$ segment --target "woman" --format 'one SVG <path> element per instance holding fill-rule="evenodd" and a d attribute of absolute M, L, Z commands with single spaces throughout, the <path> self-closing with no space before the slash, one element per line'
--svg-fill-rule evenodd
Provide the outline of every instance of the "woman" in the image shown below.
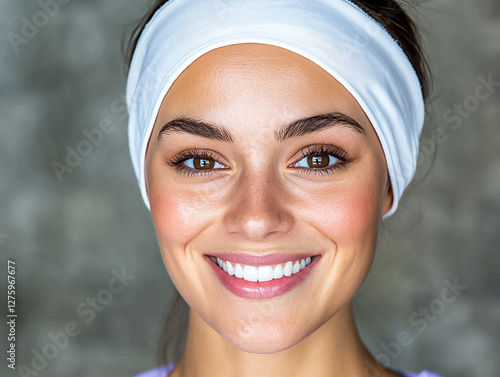
<path fill-rule="evenodd" d="M 416 376 L 384 367 L 367 351 L 357 332 L 350 302 L 366 278 L 374 259 L 379 221 L 395 212 L 401 195 L 415 173 L 419 139 L 424 117 L 424 99 L 427 90 L 425 67 L 412 21 L 394 1 L 229 1 L 175 0 L 158 2 L 140 26 L 132 43 L 132 57 L 127 86 L 131 156 L 144 200 L 151 212 L 163 260 L 173 283 L 189 307 L 189 327 L 185 349 L 180 360 L 140 376 L 346 376 Z"/>

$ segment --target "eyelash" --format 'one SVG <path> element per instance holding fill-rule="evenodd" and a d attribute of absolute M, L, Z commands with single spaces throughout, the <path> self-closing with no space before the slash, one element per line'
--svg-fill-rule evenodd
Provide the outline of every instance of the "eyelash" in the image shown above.
<path fill-rule="evenodd" d="M 211 175 L 216 173 L 216 169 L 204 170 L 196 170 L 182 165 L 183 162 L 190 159 L 198 157 L 201 158 L 210 158 L 217 161 L 217 156 L 213 152 L 209 150 L 201 150 L 197 148 L 191 148 L 181 152 L 167 161 L 168 165 L 176 168 L 177 171 L 184 174 L 188 176 L 198 176 Z"/>
<path fill-rule="evenodd" d="M 289 167 L 296 164 L 304 158 L 313 155 L 330 155 L 337 159 L 337 162 L 330 166 L 322 168 L 311 168 L 297 167 L 294 169 L 299 169 L 306 174 L 318 174 L 325 175 L 330 174 L 341 168 L 345 168 L 347 164 L 353 160 L 342 148 L 329 145 L 314 145 L 305 147 L 300 153 L 300 158 L 294 163 L 289 165 Z M 194 158 L 210 158 L 217 162 L 217 155 L 209 150 L 201 150 L 197 148 L 191 148 L 181 152 L 167 161 L 168 165 L 176 168 L 177 171 L 188 176 L 202 176 L 216 174 L 218 170 L 226 170 L 224 169 L 216 169 L 198 170 L 187 167 L 182 164 L 184 161 Z"/>
<path fill-rule="evenodd" d="M 330 155 L 334 157 L 339 160 L 332 165 L 324 168 L 310 168 L 296 167 L 304 173 L 308 175 L 312 173 L 317 174 L 325 175 L 330 174 L 341 168 L 345 169 L 347 164 L 352 161 L 347 152 L 340 148 L 335 146 L 321 144 L 323 145 L 314 145 L 308 146 L 300 151 L 300 157 L 295 163 L 290 165 L 295 165 L 304 158 L 313 155 L 323 155 L 321 154 Z"/>

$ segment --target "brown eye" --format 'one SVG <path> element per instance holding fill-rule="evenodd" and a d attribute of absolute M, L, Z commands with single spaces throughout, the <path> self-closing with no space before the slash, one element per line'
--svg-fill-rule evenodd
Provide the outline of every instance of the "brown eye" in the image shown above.
<path fill-rule="evenodd" d="M 333 165 L 340 161 L 339 159 L 330 154 L 326 153 L 317 153 L 317 152 L 306 156 L 294 165 L 298 167 L 302 167 L 311 169 L 319 169 L 324 168 L 330 165 Z"/>
<path fill-rule="evenodd" d="M 210 158 L 198 157 L 194 157 L 193 160 L 193 165 L 195 169 L 205 170 L 208 169 L 213 169 L 215 164 L 214 160 Z"/>
<path fill-rule="evenodd" d="M 353 160 L 342 148 L 331 145 L 326 145 L 310 145 L 300 151 L 301 159 L 295 163 L 288 166 L 290 167 L 297 168 L 300 173 L 308 175 L 310 174 L 323 176 L 335 173 L 338 169 L 343 168 Z"/>
<path fill-rule="evenodd" d="M 310 167 L 315 168 L 320 168 L 325 167 L 329 165 L 329 155 L 325 154 L 319 154 L 317 155 L 312 155 L 308 156 L 308 163 Z"/>
<path fill-rule="evenodd" d="M 200 150 L 196 148 L 192 148 L 181 152 L 168 160 L 167 164 L 175 168 L 177 172 L 190 176 L 200 176 L 216 174 L 221 170 L 229 169 L 228 167 L 218 162 L 219 157 L 212 151 L 208 150 Z"/>

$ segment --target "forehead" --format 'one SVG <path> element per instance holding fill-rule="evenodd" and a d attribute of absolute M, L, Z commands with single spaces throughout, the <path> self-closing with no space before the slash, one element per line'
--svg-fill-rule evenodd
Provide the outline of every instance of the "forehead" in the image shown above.
<path fill-rule="evenodd" d="M 249 43 L 222 47 L 209 52 L 197 59 L 177 78 L 165 97 L 159 113 L 158 120 L 164 122 L 178 116 L 188 116 L 224 124 L 231 118 L 231 123 L 247 123 L 251 118 L 254 122 L 277 123 L 285 123 L 304 117 L 334 111 L 346 113 L 365 126 L 371 124 L 354 97 L 333 77 L 316 64 L 301 55 L 279 47 L 261 44 Z"/>

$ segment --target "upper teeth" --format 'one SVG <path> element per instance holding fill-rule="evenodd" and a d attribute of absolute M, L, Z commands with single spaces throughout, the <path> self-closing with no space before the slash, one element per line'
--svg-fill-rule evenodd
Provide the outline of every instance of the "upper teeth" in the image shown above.
<path fill-rule="evenodd" d="M 283 264 L 279 264 L 274 266 L 269 265 L 256 267 L 257 266 L 246 265 L 235 263 L 234 264 L 229 261 L 224 261 L 217 257 L 216 259 L 218 266 L 230 275 L 239 278 L 243 278 L 244 280 L 254 282 L 259 281 L 263 282 L 281 278 L 284 276 L 290 276 L 297 273 L 311 263 L 311 257 L 293 262 L 289 261 Z"/>

